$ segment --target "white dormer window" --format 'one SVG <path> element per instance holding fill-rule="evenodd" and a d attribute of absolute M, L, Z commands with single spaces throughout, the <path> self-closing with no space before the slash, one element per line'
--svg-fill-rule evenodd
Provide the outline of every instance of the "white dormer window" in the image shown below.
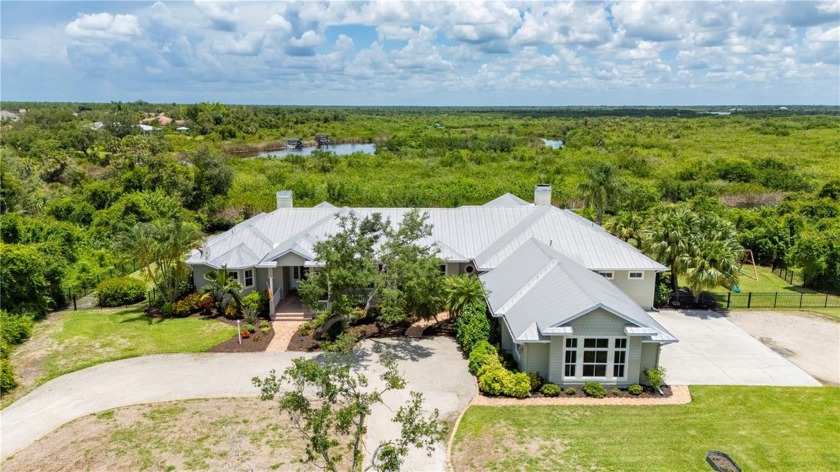
<path fill-rule="evenodd" d="M 643 280 L 644 278 L 644 272 L 638 271 L 632 271 L 628 273 L 628 279 L 631 280 Z"/>
<path fill-rule="evenodd" d="M 614 272 L 610 271 L 600 271 L 602 272 L 597 272 L 605 278 L 609 280 L 613 280 L 614 278 Z"/>

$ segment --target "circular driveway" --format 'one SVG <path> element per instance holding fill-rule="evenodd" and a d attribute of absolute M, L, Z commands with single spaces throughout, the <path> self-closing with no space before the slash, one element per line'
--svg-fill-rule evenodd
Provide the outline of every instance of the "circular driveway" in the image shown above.
<path fill-rule="evenodd" d="M 232 397 L 256 397 L 260 391 L 250 383 L 253 376 L 264 376 L 273 369 L 280 373 L 297 357 L 317 357 L 313 353 L 283 352 L 279 353 L 246 353 L 230 354 L 216 353 L 155 355 L 110 362 L 62 376 L 48 382 L 0 412 L 0 461 L 28 446 L 56 428 L 74 419 L 101 411 L 128 405 L 197 398 Z M 369 426 L 367 445 L 376 445 L 379 441 L 399 435 L 399 429 L 390 421 L 394 411 L 408 399 L 410 389 L 424 393 L 426 409 L 439 408 L 442 419 L 456 417 L 475 395 L 474 381 L 468 372 L 466 362 L 452 339 L 440 337 L 418 339 L 370 340 L 363 342 L 358 352 L 357 370 L 366 374 L 373 388 L 380 386 L 378 357 L 386 353 L 395 356 L 408 384 L 406 390 L 388 393 L 385 397 L 386 405 L 375 408 Z M 431 458 L 420 451 L 412 451 L 405 466 L 412 470 L 443 470 L 445 462 L 446 445 L 441 443 Z"/>
<path fill-rule="evenodd" d="M 684 311 L 665 310 L 650 315 L 678 338 L 679 342 L 663 346 L 660 357 L 660 364 L 666 368 L 668 383 L 678 385 L 754 385 L 777 386 L 821 386 L 819 382 L 804 371 L 748 334 L 719 313 L 708 311 Z"/>

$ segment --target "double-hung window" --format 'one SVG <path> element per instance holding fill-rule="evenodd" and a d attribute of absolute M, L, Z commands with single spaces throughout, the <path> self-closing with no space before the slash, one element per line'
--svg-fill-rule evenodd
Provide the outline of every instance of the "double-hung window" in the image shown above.
<path fill-rule="evenodd" d="M 246 269 L 244 272 L 244 287 L 247 288 L 252 287 L 254 284 L 253 269 Z"/>
<path fill-rule="evenodd" d="M 239 275 L 238 271 L 228 271 L 228 278 L 231 278 L 237 281 L 239 280 Z"/>
<path fill-rule="evenodd" d="M 569 337 L 565 339 L 564 362 L 564 377 L 570 380 L 575 379 L 579 380 L 594 379 L 621 379 L 626 378 L 628 351 L 628 339 L 621 337 L 596 338 L 582 337 Z"/>

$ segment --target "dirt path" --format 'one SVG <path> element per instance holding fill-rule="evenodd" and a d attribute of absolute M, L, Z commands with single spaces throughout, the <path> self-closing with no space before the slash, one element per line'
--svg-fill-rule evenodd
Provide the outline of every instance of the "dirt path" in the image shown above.
<path fill-rule="evenodd" d="M 2 407 L 4 408 L 31 391 L 37 386 L 37 382 L 46 375 L 49 358 L 52 353 L 58 349 L 58 344 L 53 338 L 53 334 L 61 331 L 67 311 L 50 313 L 47 318 L 35 324 L 30 339 L 15 349 L 11 354 L 10 359 L 18 378 L 18 387 L 2 397 Z"/>
<path fill-rule="evenodd" d="M 768 347 L 786 358 L 826 385 L 840 386 L 840 321 L 816 314 L 804 312 L 782 312 L 743 310 L 736 310 L 726 314 L 729 320 Z"/>

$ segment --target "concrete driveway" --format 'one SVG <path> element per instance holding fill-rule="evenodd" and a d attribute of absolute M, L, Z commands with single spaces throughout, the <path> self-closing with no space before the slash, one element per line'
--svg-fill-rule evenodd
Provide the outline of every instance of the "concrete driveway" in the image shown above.
<path fill-rule="evenodd" d="M 252 376 L 266 376 L 271 369 L 281 372 L 290 365 L 293 358 L 316 356 L 299 352 L 226 354 L 218 353 L 155 355 L 110 362 L 72 373 L 50 381 L 0 412 L 0 461 L 28 446 L 61 425 L 80 417 L 101 411 L 128 405 L 197 398 L 232 397 L 255 397 L 260 393 L 251 383 Z M 371 449 L 381 440 L 399 435 L 399 430 L 390 421 L 394 411 L 407 400 L 409 389 L 424 393 L 428 409 L 439 408 L 442 418 L 455 418 L 475 394 L 474 384 L 464 361 L 453 340 L 445 337 L 386 341 L 367 341 L 361 345 L 358 368 L 365 372 L 374 387 L 380 384 L 378 357 L 387 352 L 396 356 L 408 383 L 406 391 L 388 393 L 385 398 L 387 406 L 377 407 L 369 424 L 367 443 Z M 441 443 L 431 458 L 416 450 L 406 463 L 406 470 L 445 470 L 446 445 Z"/>
<path fill-rule="evenodd" d="M 651 315 L 679 339 L 679 343 L 663 346 L 659 363 L 666 368 L 668 383 L 678 385 L 756 385 L 779 386 L 820 386 L 821 384 L 801 369 L 736 326 L 719 313 L 707 311 L 678 311 L 667 310 Z"/>

